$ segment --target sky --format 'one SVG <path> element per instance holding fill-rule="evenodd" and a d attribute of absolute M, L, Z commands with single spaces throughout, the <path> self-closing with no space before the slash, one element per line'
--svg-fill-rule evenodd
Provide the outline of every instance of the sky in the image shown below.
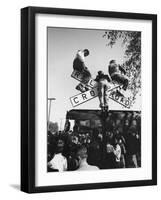
<path fill-rule="evenodd" d="M 78 50 L 81 49 L 89 49 L 90 55 L 86 58 L 85 62 L 92 75 L 93 78 L 95 78 L 98 71 L 101 70 L 107 73 L 108 65 L 110 60 L 115 59 L 121 65 L 124 61 L 124 47 L 119 40 L 112 48 L 106 45 L 108 41 L 102 37 L 105 31 L 103 30 L 80 29 L 68 28 L 62 28 L 48 27 L 48 76 L 48 98 L 56 98 L 56 100 L 52 101 L 50 119 L 50 121 L 57 122 L 62 125 L 65 118 L 66 112 L 73 108 L 70 102 L 69 98 L 75 95 L 81 93 L 75 89 L 79 82 L 71 77 L 71 74 L 73 70 L 73 61 Z M 95 98 L 75 108 L 76 109 L 99 109 L 99 102 L 98 98 Z M 123 107 L 114 101 L 110 100 L 109 105 L 111 109 L 123 109 Z M 140 98 L 134 107 L 140 106 Z"/>

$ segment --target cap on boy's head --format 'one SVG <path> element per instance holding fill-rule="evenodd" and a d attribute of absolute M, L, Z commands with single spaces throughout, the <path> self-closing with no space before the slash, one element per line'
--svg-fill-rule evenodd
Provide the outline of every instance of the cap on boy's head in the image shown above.
<path fill-rule="evenodd" d="M 87 56 L 89 55 L 89 50 L 87 49 L 82 50 L 84 51 L 84 55 Z"/>

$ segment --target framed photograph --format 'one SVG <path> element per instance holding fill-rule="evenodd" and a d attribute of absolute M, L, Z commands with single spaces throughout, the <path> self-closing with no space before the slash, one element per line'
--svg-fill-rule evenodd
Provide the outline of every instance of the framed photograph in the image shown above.
<path fill-rule="evenodd" d="M 107 188 L 153 185 L 157 185 L 157 16 L 153 14 L 142 14 L 87 10 L 64 9 L 58 8 L 29 7 L 21 9 L 21 190 L 28 193 Z"/>

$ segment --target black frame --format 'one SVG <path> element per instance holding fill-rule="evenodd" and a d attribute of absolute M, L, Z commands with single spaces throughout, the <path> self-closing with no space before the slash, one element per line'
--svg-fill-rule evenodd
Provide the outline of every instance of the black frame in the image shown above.
<path fill-rule="evenodd" d="M 93 10 L 83 10 L 67 9 L 55 8 L 33 7 L 28 7 L 21 9 L 21 190 L 28 193 L 45 192 L 65 191 L 72 190 L 98 189 L 103 188 L 129 187 L 134 186 L 138 186 L 157 185 L 157 15 L 151 14 L 126 13 L 118 12 L 97 11 Z M 63 15 L 82 16 L 101 17 L 129 19 L 148 20 L 152 20 L 152 179 L 150 180 L 129 181 L 100 183 L 82 184 L 71 185 L 51 186 L 36 187 L 35 184 L 35 89 L 35 23 L 35 15 L 40 13 L 43 14 L 58 14 Z"/>

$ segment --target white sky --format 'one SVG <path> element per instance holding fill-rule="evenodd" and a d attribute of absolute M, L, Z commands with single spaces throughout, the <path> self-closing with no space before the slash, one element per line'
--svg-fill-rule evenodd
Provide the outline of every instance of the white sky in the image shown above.
<path fill-rule="evenodd" d="M 50 120 L 54 122 L 56 121 L 60 124 L 63 118 L 65 118 L 66 112 L 73 108 L 70 102 L 69 98 L 75 95 L 81 93 L 75 89 L 76 85 L 80 82 L 70 77 L 73 70 L 73 60 L 77 51 L 77 50 L 86 48 L 90 50 L 90 55 L 86 59 L 86 64 L 91 73 L 94 79 L 99 69 L 107 73 L 107 68 L 108 64 L 111 59 L 116 59 L 119 64 L 124 63 L 124 48 L 121 44 L 121 41 L 118 41 L 112 48 L 107 46 L 106 47 L 107 40 L 101 36 L 104 34 L 104 30 L 95 30 L 64 28 L 52 28 L 48 28 L 48 98 L 56 98 L 56 100 L 52 102 Z M 98 109 L 99 103 L 98 98 L 95 98 L 75 108 L 76 109 Z M 110 109 L 123 109 L 123 107 L 111 100 L 109 101 Z M 141 103 L 141 99 L 139 97 L 132 109 L 140 109 Z"/>

